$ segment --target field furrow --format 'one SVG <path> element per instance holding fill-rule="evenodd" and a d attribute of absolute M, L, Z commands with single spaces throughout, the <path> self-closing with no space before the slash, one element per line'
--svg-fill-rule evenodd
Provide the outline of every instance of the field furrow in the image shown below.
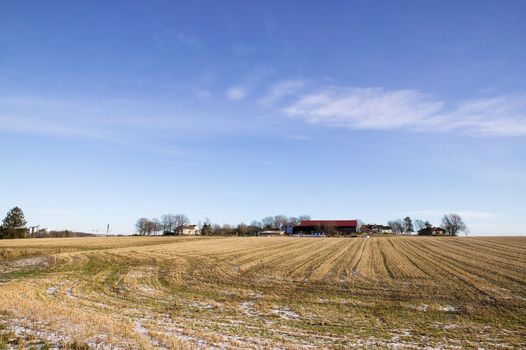
<path fill-rule="evenodd" d="M 525 238 L 373 237 L 368 238 L 235 237 L 223 238 L 136 237 L 102 239 L 57 239 L 13 241 L 0 241 L 0 345 L 9 349 L 20 348 L 20 342 L 35 348 L 152 349 L 245 349 L 438 348 L 524 348 L 526 336 L 526 262 L 524 256 Z"/>

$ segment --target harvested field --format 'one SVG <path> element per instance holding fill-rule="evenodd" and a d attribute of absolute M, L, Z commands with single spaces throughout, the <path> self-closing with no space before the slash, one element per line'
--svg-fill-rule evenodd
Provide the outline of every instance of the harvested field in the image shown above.
<path fill-rule="evenodd" d="M 418 237 L 328 238 L 214 238 L 124 237 L 14 240 L 0 241 L 0 348 L 70 348 L 125 349 L 184 348 L 360 348 L 364 347 L 429 348 L 526 348 L 526 237 L 480 238 Z"/>

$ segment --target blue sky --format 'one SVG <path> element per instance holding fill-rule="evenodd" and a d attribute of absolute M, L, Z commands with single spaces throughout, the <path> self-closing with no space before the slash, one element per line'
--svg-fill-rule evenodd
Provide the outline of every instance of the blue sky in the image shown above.
<path fill-rule="evenodd" d="M 208 216 L 213 222 L 234 224 L 281 213 L 289 215 L 309 214 L 316 219 L 351 219 L 381 223 L 408 215 L 437 223 L 445 212 L 461 213 L 473 234 L 526 234 L 526 5 L 525 1 L 260 1 L 190 1 L 0 1 L 0 209 L 5 212 L 16 204 L 24 209 L 30 224 L 56 229 L 103 230 L 109 222 L 113 233 L 132 233 L 138 217 L 156 217 L 166 213 L 186 213 L 194 223 Z"/>

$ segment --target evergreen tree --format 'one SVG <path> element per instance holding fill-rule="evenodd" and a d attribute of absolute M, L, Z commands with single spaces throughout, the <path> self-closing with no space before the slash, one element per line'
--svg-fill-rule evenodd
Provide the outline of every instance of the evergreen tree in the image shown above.
<path fill-rule="evenodd" d="M 210 223 L 206 222 L 205 222 L 201 230 L 201 235 L 205 236 L 209 236 L 212 235 L 212 228 Z"/>
<path fill-rule="evenodd" d="M 414 229 L 412 221 L 410 217 L 405 217 L 403 221 L 404 231 L 404 232 L 409 233 L 415 232 L 414 231 Z"/>
<path fill-rule="evenodd" d="M 23 211 L 18 207 L 14 207 L 9 211 L 4 219 L 0 228 L 0 238 L 24 238 L 27 232 L 26 223 Z"/>

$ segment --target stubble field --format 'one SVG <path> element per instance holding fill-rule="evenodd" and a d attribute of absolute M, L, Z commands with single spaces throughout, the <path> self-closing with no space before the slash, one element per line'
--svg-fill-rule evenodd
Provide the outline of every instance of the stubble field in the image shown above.
<path fill-rule="evenodd" d="M 216 238 L 122 237 L 14 240 L 0 241 L 0 348 L 144 349 L 167 348 L 366 348 L 526 348 L 526 237 L 478 238 L 398 237 L 346 238 Z"/>

